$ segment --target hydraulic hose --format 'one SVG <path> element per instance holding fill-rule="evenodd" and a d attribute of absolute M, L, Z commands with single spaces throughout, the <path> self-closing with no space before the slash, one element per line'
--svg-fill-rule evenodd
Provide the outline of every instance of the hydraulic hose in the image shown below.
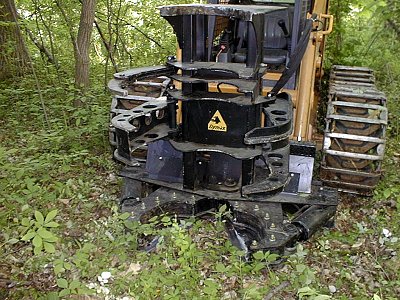
<path fill-rule="evenodd" d="M 292 54 L 290 55 L 289 62 L 281 76 L 273 88 L 268 94 L 269 98 L 275 96 L 286 84 L 299 67 L 307 48 L 311 32 L 313 27 L 313 23 L 316 19 L 316 15 L 314 13 L 311 18 L 306 20 L 306 21 L 303 33 L 299 40 L 298 44 Z"/>

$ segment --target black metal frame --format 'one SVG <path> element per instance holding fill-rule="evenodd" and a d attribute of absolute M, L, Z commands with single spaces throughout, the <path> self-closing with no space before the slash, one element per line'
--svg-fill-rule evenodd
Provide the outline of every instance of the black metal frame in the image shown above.
<path fill-rule="evenodd" d="M 268 70 L 261 66 L 263 26 L 267 14 L 286 8 L 277 6 L 211 5 L 181 5 L 161 8 L 161 15 L 169 21 L 175 30 L 182 53 L 182 63 L 171 57 L 165 66 L 137 69 L 117 74 L 109 86 L 115 94 L 111 111 L 110 141 L 115 148 L 114 157 L 128 166 L 121 173 L 128 184 L 133 181 L 141 183 L 140 188 L 122 198 L 122 210 L 131 212 L 134 220 L 145 222 L 156 214 L 173 214 L 179 217 L 200 216 L 216 210 L 222 205 L 227 205 L 234 216 L 227 223 L 229 235 L 235 244 L 247 250 L 269 250 L 282 254 L 286 248 L 292 247 L 295 241 L 308 238 L 319 228 L 334 217 L 337 203 L 336 191 L 317 186 L 309 196 L 298 196 L 296 187 L 300 174 L 289 173 L 290 152 L 307 156 L 314 150 L 311 146 L 288 142 L 293 126 L 293 109 L 290 95 L 283 93 L 266 98 L 261 95 L 262 76 Z M 215 17 L 228 17 L 231 22 L 247 22 L 247 63 L 213 62 L 226 48 L 220 45 L 215 49 L 208 39 L 214 38 Z M 224 84 L 236 87 L 237 93 L 224 93 L 219 87 Z M 150 89 L 151 95 L 139 95 L 130 89 L 139 87 L 145 91 Z M 214 83 L 219 92 L 209 91 L 209 83 Z"/>

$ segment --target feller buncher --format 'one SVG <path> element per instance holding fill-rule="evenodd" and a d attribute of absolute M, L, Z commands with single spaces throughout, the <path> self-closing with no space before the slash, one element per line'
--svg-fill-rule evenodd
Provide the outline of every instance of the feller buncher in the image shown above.
<path fill-rule="evenodd" d="M 329 0 L 271 0 L 257 1 L 226 1 L 211 1 L 207 4 L 196 4 L 165 6 L 160 8 L 160 13 L 171 25 L 177 37 L 178 49 L 176 55 L 168 57 L 165 65 L 139 68 L 117 73 L 109 84 L 113 97 L 111 108 L 110 142 L 114 149 L 114 158 L 125 166 L 121 172 L 124 182 L 121 203 L 122 211 L 132 213 L 132 219 L 144 223 L 158 215 L 167 214 L 180 218 L 205 216 L 225 205 L 230 212 L 226 225 L 229 236 L 234 244 L 250 253 L 261 250 L 282 254 L 298 241 L 307 239 L 321 227 L 332 224 L 338 203 L 338 191 L 370 195 L 381 176 L 381 166 L 385 145 L 385 130 L 387 123 L 386 98 L 375 86 L 373 73 L 370 69 L 359 67 L 332 66 L 328 99 L 322 102 L 320 92 L 323 73 L 322 65 L 326 38 L 332 31 L 334 17 L 328 14 Z M 318 115 L 325 112 L 325 130 L 318 130 Z M 315 180 L 314 164 L 317 154 L 319 159 L 319 181 Z"/>

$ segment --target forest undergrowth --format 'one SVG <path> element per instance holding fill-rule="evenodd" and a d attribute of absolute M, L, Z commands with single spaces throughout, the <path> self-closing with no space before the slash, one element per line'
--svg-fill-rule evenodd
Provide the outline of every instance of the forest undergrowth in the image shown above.
<path fill-rule="evenodd" d="M 298 248 L 279 269 L 268 265 L 277 258 L 272 254 L 255 253 L 253 262 L 245 262 L 242 253 L 233 247 L 226 238 L 221 219 L 222 211 L 211 220 L 205 221 L 190 220 L 183 223 L 167 216 L 147 226 L 137 226 L 126 221 L 127 214 L 119 214 L 118 199 L 120 187 L 117 165 L 112 161 L 107 136 L 109 94 L 101 87 L 90 91 L 84 99 L 82 107 L 78 108 L 68 105 L 78 92 L 70 87 L 43 82 L 41 91 L 45 102 L 47 121 L 33 79 L 27 76 L 20 82 L 1 85 L 0 129 L 0 219 L 2 231 L 0 246 L 0 297 L 7 299 L 55 299 L 69 295 L 90 295 L 94 299 L 184 299 L 263 299 L 273 292 L 273 299 L 396 299 L 399 294 L 399 203 L 400 191 L 398 173 L 400 154 L 398 150 L 398 125 L 393 114 L 389 132 L 384 178 L 372 199 L 342 195 L 335 228 L 326 229 Z M 156 252 L 150 254 L 136 250 L 138 237 L 142 234 L 164 236 L 163 242 Z M 169 229 L 158 229 L 157 222 L 167 225 Z M 390 85 L 387 91 L 391 100 L 391 95 Z"/>

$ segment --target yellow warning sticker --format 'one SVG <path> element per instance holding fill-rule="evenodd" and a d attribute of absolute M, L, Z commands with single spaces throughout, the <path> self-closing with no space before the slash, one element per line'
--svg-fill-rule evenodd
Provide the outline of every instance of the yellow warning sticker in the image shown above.
<path fill-rule="evenodd" d="M 211 119 L 208 124 L 208 130 L 213 131 L 218 131 L 227 132 L 227 126 L 220 112 L 217 110 Z"/>

